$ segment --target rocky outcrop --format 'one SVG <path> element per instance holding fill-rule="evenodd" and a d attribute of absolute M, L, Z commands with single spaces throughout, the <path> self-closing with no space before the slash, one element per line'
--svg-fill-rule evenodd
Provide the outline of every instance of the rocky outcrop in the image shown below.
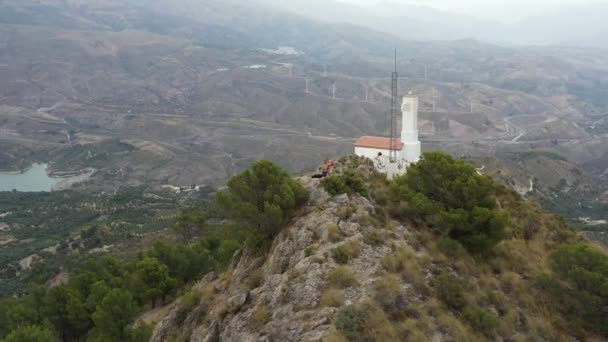
<path fill-rule="evenodd" d="M 361 301 L 370 296 L 376 273 L 382 268 L 381 259 L 393 250 L 385 245 L 376 246 L 365 242 L 365 236 L 370 232 L 379 230 L 369 216 L 374 214 L 375 208 L 366 198 L 356 195 L 340 195 L 332 197 L 323 190 L 318 179 L 303 177 L 298 180 L 310 191 L 310 198 L 297 217 L 275 240 L 267 256 L 259 258 L 242 255 L 230 272 L 218 278 L 208 276 L 196 286 L 201 288 L 212 288 L 216 293 L 212 303 L 205 308 L 204 319 L 189 326 L 182 326 L 181 330 L 191 330 L 190 341 L 214 341 L 237 342 L 260 341 L 319 341 L 329 334 L 336 308 L 322 305 L 320 299 L 329 286 L 329 273 L 338 266 L 331 256 L 332 249 L 341 244 L 357 240 L 362 246 L 359 256 L 349 261 L 347 266 L 356 273 L 359 283 L 344 290 L 347 303 Z M 164 341 L 167 336 L 167 327 L 175 323 L 175 310 L 157 326 L 152 341 Z M 328 239 L 328 230 L 330 226 L 339 227 L 340 241 Z M 392 232 L 396 239 L 407 233 L 405 228 L 399 227 Z M 248 281 L 253 277 L 262 277 L 259 282 Z M 197 322 L 189 317 L 184 322 Z M 347 218 L 343 212 L 350 213 Z"/>

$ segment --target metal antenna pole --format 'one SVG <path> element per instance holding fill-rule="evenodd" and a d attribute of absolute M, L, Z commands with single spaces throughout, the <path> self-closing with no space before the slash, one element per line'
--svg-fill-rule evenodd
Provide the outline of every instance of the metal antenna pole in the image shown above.
<path fill-rule="evenodd" d="M 397 57 L 397 51 L 395 48 L 394 63 L 394 70 L 391 76 L 391 95 L 390 124 L 389 157 L 389 161 L 394 163 L 397 159 L 397 150 L 396 131 L 395 133 L 396 126 L 397 104 L 398 88 Z"/>
<path fill-rule="evenodd" d="M 335 82 L 332 86 L 332 98 L 335 99 L 336 99 L 335 92 L 336 94 L 336 86 Z"/>

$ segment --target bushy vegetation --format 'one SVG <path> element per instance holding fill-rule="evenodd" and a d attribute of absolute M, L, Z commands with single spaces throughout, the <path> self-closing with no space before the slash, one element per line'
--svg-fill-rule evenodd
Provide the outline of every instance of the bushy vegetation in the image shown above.
<path fill-rule="evenodd" d="M 207 199 L 208 193 L 203 191 L 194 193 L 180 194 L 170 191 L 157 190 L 144 187 L 122 187 L 115 193 L 99 193 L 75 191 L 67 191 L 44 193 L 12 192 L 0 192 L 0 213 L 10 213 L 1 220 L 10 225 L 10 229 L 0 232 L 0 240 L 13 237 L 18 241 L 3 245 L 0 249 L 0 264 L 5 265 L 0 272 L 0 297 L 23 293 L 28 282 L 45 282 L 73 259 L 73 254 L 85 254 L 91 249 L 119 243 L 138 244 L 139 237 L 154 234 L 175 224 L 179 207 L 193 207 L 185 212 L 195 212 L 204 217 L 215 218 L 223 218 L 213 203 Z M 32 269 L 21 270 L 18 261 L 32 254 L 38 254 L 41 258 L 32 264 Z M 193 230 L 190 239 L 200 236 L 200 230 Z M 119 254 L 130 254 L 130 248 L 126 248 Z M 41 252 L 41 250 L 50 247 L 53 252 Z"/>
<path fill-rule="evenodd" d="M 362 335 L 364 326 L 365 312 L 353 306 L 343 306 L 338 312 L 336 318 L 335 325 L 338 330 L 345 337 L 350 341 L 352 341 Z"/>
<path fill-rule="evenodd" d="M 360 254 L 362 247 L 360 240 L 350 240 L 339 245 L 331 250 L 332 257 L 337 263 L 342 264 L 346 264 L 352 259 L 356 258 Z"/>
<path fill-rule="evenodd" d="M 396 332 L 392 325 L 382 310 L 378 306 L 371 302 L 367 302 L 358 305 L 342 306 L 337 313 L 335 323 L 337 330 L 347 341 L 361 342 L 366 341 L 395 341 L 399 340 Z"/>
<path fill-rule="evenodd" d="M 568 319 L 564 322 L 574 333 L 583 335 L 584 331 L 589 330 L 604 336 L 608 335 L 608 292 L 608 256 L 591 246 L 581 243 L 564 246 L 556 250 L 551 256 L 551 265 L 554 275 L 542 275 L 537 280 L 537 286 L 545 296 L 550 306 L 560 311 Z"/>
<path fill-rule="evenodd" d="M 321 297 L 320 302 L 321 306 L 337 307 L 341 306 L 344 302 L 344 291 L 339 289 L 338 289 L 331 288 L 326 291 L 325 291 Z"/>
<path fill-rule="evenodd" d="M 410 218 L 430 226 L 440 233 L 459 242 L 470 252 L 477 255 L 487 255 L 493 247 L 505 237 L 505 227 L 508 220 L 506 213 L 496 209 L 496 185 L 490 178 L 478 174 L 472 166 L 464 161 L 456 160 L 441 152 L 425 153 L 421 161 L 409 167 L 407 174 L 395 178 L 391 186 L 391 190 L 395 206 L 393 210 L 398 216 Z"/>
<path fill-rule="evenodd" d="M 348 169 L 341 173 L 336 173 L 322 179 L 321 184 L 326 191 L 331 195 L 348 194 L 358 193 L 366 197 L 370 194 L 366 183 L 354 170 Z"/>
<path fill-rule="evenodd" d="M 6 342 L 45 342 L 52 341 L 56 338 L 52 330 L 44 327 L 29 325 L 23 325 L 14 330 L 1 341 Z"/>
<path fill-rule="evenodd" d="M 148 339 L 150 331 L 145 325 L 132 325 L 133 320 L 143 309 L 154 307 L 170 298 L 182 287 L 210 271 L 222 272 L 232 260 L 234 253 L 249 241 L 256 241 L 260 235 L 268 238 L 274 235 L 291 217 L 294 211 L 308 197 L 305 189 L 277 166 L 267 161 L 261 161 L 253 164 L 252 170 L 248 170 L 230 180 L 228 190 L 218 196 L 221 206 L 226 209 L 228 216 L 241 224 L 227 224 L 220 227 L 209 227 L 206 223 L 204 210 L 189 210 L 180 214 L 173 230 L 183 243 L 173 244 L 162 241 L 156 242 L 150 250 L 129 261 L 123 261 L 114 257 L 88 258 L 71 266 L 69 282 L 49 289 L 43 286 L 34 286 L 23 298 L 9 298 L 0 302 L 0 338 L 6 337 L 10 341 L 46 338 L 50 335 L 55 336 L 47 340 L 59 339 L 65 341 L 93 340 L 108 341 L 143 341 Z M 184 296 L 180 302 L 182 319 L 201 299 L 193 294 Z M 259 307 L 252 316 L 255 326 L 262 326 L 270 315 L 265 307 Z M 98 230 L 88 227 L 80 233 L 85 239 L 94 236 Z M 192 243 L 193 238 L 204 232 L 204 238 Z M 134 200 L 127 195 L 126 202 Z"/>
<path fill-rule="evenodd" d="M 444 274 L 436 278 L 436 287 L 438 298 L 451 309 L 457 311 L 463 310 L 467 303 L 462 287 L 459 280 L 452 276 Z"/>
<path fill-rule="evenodd" d="M 470 324 L 472 328 L 490 337 L 498 325 L 498 321 L 495 315 L 480 307 L 466 298 L 463 288 L 462 281 L 453 276 L 446 274 L 442 274 L 435 279 L 435 286 L 438 298 L 451 310 L 459 314 Z"/>
<path fill-rule="evenodd" d="M 228 182 L 228 189 L 218 193 L 217 200 L 221 207 L 227 212 L 230 217 L 245 227 L 254 229 L 267 238 L 273 238 L 279 231 L 291 218 L 295 210 L 308 199 L 308 194 L 305 188 L 278 166 L 267 160 L 260 160 L 252 164 L 251 168 L 231 178 Z"/>
<path fill-rule="evenodd" d="M 229 264 L 235 251 L 242 246 L 241 242 L 249 232 L 229 226 L 216 231 L 208 231 L 207 237 L 192 245 L 169 244 L 165 242 L 157 242 L 151 250 L 132 262 L 125 262 L 110 256 L 87 259 L 74 269 L 69 283 L 48 289 L 41 286 L 33 287 L 25 297 L 18 299 L 10 298 L 0 302 L 0 336 L 9 336 L 21 333 L 15 329 L 24 326 L 33 326 L 32 334 L 49 323 L 58 338 L 69 341 L 83 339 L 86 335 L 93 339 L 123 341 L 133 341 L 146 340 L 147 334 L 141 332 L 145 327 L 131 327 L 132 321 L 144 307 L 153 307 L 175 293 L 176 289 L 198 278 L 203 274 L 212 270 L 221 271 Z"/>
<path fill-rule="evenodd" d="M 358 284 L 356 278 L 353 272 L 347 267 L 343 266 L 339 266 L 332 271 L 329 276 L 329 280 L 331 285 L 339 288 L 344 288 Z"/>

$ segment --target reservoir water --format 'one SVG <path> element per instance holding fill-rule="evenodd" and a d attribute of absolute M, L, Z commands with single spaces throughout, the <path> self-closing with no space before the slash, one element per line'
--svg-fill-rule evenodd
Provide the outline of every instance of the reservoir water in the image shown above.
<path fill-rule="evenodd" d="M 61 181 L 63 179 L 50 177 L 46 172 L 47 164 L 35 164 L 23 173 L 4 173 L 0 172 L 0 191 L 11 191 L 14 189 L 18 191 L 28 192 L 51 191 L 54 185 Z"/>

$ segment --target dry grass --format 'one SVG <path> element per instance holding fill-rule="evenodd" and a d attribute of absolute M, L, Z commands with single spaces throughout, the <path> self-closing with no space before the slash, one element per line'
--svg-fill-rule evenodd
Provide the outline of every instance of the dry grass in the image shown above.
<path fill-rule="evenodd" d="M 408 319 L 403 322 L 399 323 L 396 327 L 398 331 L 401 338 L 406 341 L 419 342 L 425 342 L 431 339 L 427 336 L 428 328 L 421 329 L 420 326 L 424 324 L 419 324 L 420 320 L 418 319 Z"/>
<path fill-rule="evenodd" d="M 375 295 L 375 299 L 385 310 L 389 310 L 394 307 L 398 297 L 401 295 L 401 284 L 399 279 L 396 275 L 392 274 L 386 274 L 375 281 L 374 286 Z"/>
<path fill-rule="evenodd" d="M 445 331 L 451 336 L 452 336 L 454 341 L 470 342 L 483 341 L 487 340 L 476 335 L 462 322 L 450 313 L 444 311 L 439 314 L 436 319 L 436 323 L 441 329 Z"/>
<path fill-rule="evenodd" d="M 362 248 L 362 243 L 358 240 L 352 240 L 343 243 L 336 247 L 331 250 L 331 254 L 333 258 L 337 263 L 342 264 L 347 264 L 351 260 L 359 256 L 361 252 Z"/>
<path fill-rule="evenodd" d="M 348 341 L 341 333 L 334 329 L 332 329 L 329 334 L 328 336 L 323 339 L 323 342 L 348 342 Z"/>
<path fill-rule="evenodd" d="M 345 220 L 349 219 L 352 215 L 354 213 L 354 209 L 350 206 L 344 206 L 337 209 L 337 213 L 336 214 L 340 219 Z"/>
<path fill-rule="evenodd" d="M 401 274 L 404 279 L 418 288 L 424 288 L 424 276 L 421 269 L 420 263 L 430 263 L 431 259 L 427 258 L 423 260 L 418 258 L 404 248 L 404 247 L 400 247 L 396 253 L 384 257 L 382 263 L 386 270 L 392 273 Z"/>
<path fill-rule="evenodd" d="M 338 226 L 336 223 L 331 223 L 327 225 L 327 237 L 330 242 L 334 242 L 334 243 L 342 240 L 342 235 Z"/>
<path fill-rule="evenodd" d="M 270 314 L 268 310 L 265 305 L 261 304 L 255 307 L 253 312 L 250 318 L 250 323 L 254 329 L 259 329 L 265 325 L 269 320 L 270 318 Z"/>
<path fill-rule="evenodd" d="M 363 305 L 363 310 L 365 311 L 366 315 L 363 325 L 363 333 L 373 341 L 399 341 L 398 335 L 393 325 L 381 308 L 374 303 L 369 303 L 369 302 Z"/>
<path fill-rule="evenodd" d="M 334 287 L 341 288 L 345 288 L 351 286 L 357 285 L 356 275 L 347 267 L 343 266 L 339 266 L 333 270 L 329 275 L 329 280 L 330 284 Z"/>
<path fill-rule="evenodd" d="M 344 302 L 344 291 L 337 289 L 329 288 L 331 289 L 326 290 L 321 297 L 320 302 L 321 307 L 340 307 Z"/>
<path fill-rule="evenodd" d="M 263 284 L 264 279 L 264 275 L 262 269 L 257 269 L 253 271 L 252 271 L 246 280 L 246 284 L 249 290 L 257 288 Z"/>
<path fill-rule="evenodd" d="M 378 229 L 368 229 L 368 230 L 364 232 L 364 237 L 363 239 L 366 244 L 374 246 L 378 246 L 383 245 L 386 240 L 386 234 L 382 231 Z"/>

